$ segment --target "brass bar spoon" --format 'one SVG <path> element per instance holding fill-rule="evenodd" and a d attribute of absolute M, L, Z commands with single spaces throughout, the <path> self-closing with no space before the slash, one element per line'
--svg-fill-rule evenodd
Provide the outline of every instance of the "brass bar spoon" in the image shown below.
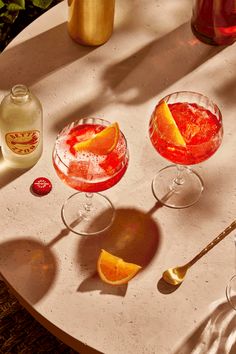
<path fill-rule="evenodd" d="M 179 285 L 182 283 L 189 268 L 194 264 L 202 257 L 227 236 L 232 231 L 236 228 L 236 220 L 235 220 L 226 228 L 214 239 L 199 253 L 191 260 L 189 262 L 182 266 L 178 266 L 174 268 L 170 268 L 163 273 L 163 279 L 168 283 L 172 285 Z"/>

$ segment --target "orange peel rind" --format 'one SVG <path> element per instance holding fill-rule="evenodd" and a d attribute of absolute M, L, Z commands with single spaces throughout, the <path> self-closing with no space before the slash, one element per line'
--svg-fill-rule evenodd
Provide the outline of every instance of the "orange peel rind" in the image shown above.
<path fill-rule="evenodd" d="M 73 147 L 75 151 L 79 152 L 81 151 L 85 151 L 93 153 L 99 155 L 106 155 L 112 152 L 115 148 L 118 142 L 119 138 L 119 126 L 117 122 L 115 122 L 105 128 L 100 132 L 96 134 L 89 139 L 76 143 Z"/>
<path fill-rule="evenodd" d="M 97 264 L 97 270 L 101 280 L 109 284 L 114 285 L 118 285 L 127 284 L 129 280 L 131 280 L 138 272 L 142 267 L 136 264 L 132 263 L 125 262 L 122 258 L 116 256 L 102 249 L 99 256 Z"/>
<path fill-rule="evenodd" d="M 167 102 L 163 101 L 159 104 L 158 104 L 155 110 L 154 115 L 154 121 L 157 125 L 157 128 L 161 138 L 170 143 L 177 146 L 186 147 L 186 143 L 182 135 L 181 134 L 179 129 L 169 108 Z"/>

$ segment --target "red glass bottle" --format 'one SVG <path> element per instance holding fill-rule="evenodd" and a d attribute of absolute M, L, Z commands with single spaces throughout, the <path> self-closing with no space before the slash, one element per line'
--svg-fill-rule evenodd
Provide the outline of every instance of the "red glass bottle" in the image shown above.
<path fill-rule="evenodd" d="M 202 41 L 209 44 L 218 45 L 228 45 L 233 43 L 236 39 L 236 0 L 194 0 L 193 13 L 191 23 L 193 33 Z"/>

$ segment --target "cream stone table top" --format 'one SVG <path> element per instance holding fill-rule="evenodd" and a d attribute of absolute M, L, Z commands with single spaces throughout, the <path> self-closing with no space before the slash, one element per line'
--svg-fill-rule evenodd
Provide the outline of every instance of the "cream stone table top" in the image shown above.
<path fill-rule="evenodd" d="M 46 327 L 81 353 L 93 353 L 97 351 L 108 354 L 235 353 L 235 318 L 225 299 L 225 285 L 234 272 L 233 233 L 218 245 L 190 270 L 183 284 L 173 292 L 160 281 L 164 269 L 187 262 L 236 217 L 236 147 L 234 133 L 236 129 L 236 45 L 222 48 L 205 45 L 193 36 L 190 29 L 191 1 L 153 0 L 117 0 L 114 34 L 106 44 L 97 48 L 82 47 L 71 40 L 66 29 L 67 3 L 62 2 L 35 21 L 19 34 L 0 56 L 0 93 L 1 99 L 15 83 L 25 83 L 40 98 L 44 111 L 44 153 L 38 163 L 28 171 L 9 170 L 1 159 L 0 164 L 0 273 L 27 309 Z M 127 138 L 130 151 L 130 163 L 127 173 L 117 185 L 104 193 L 112 200 L 117 210 L 117 219 L 108 234 L 89 238 L 67 232 L 60 216 L 61 204 L 73 191 L 64 185 L 55 174 L 51 161 L 52 148 L 57 132 L 68 122 L 85 115 L 95 115 L 119 122 Z M 204 180 L 205 190 L 199 202 L 190 208 L 178 210 L 158 206 L 151 190 L 152 179 L 156 172 L 169 163 L 155 152 L 148 138 L 149 117 L 157 101 L 167 93 L 183 89 L 202 92 L 217 102 L 223 114 L 224 126 L 224 138 L 221 147 L 213 157 L 195 167 Z M 96 260 L 101 248 L 132 252 L 134 260 L 146 266 L 127 286 L 113 287 L 103 284 L 96 275 Z M 30 190 L 31 183 L 38 176 L 49 177 L 53 184 L 51 193 L 41 198 L 33 195 Z"/>

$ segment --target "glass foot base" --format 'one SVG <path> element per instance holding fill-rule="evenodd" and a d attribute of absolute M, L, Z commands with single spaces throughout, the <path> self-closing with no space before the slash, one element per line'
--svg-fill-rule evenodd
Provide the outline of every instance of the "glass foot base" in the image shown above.
<path fill-rule="evenodd" d="M 112 204 L 108 198 L 104 196 L 99 193 L 90 194 L 90 198 L 86 197 L 86 193 L 78 192 L 69 197 L 64 204 L 61 212 L 63 221 L 67 228 L 73 232 L 77 234 L 86 236 L 89 235 L 95 235 L 104 231 L 113 223 L 114 217 L 115 212 Z"/>
<path fill-rule="evenodd" d="M 203 183 L 201 178 L 195 171 L 188 167 L 181 166 L 181 180 L 177 180 L 178 173 L 178 169 L 176 165 L 172 165 L 164 168 L 160 170 L 153 180 L 152 187 L 153 193 L 157 200 L 161 202 L 163 205 L 174 208 L 185 208 L 190 206 L 196 203 L 199 199 L 203 190 Z"/>
<path fill-rule="evenodd" d="M 236 275 L 234 275 L 230 280 L 226 288 L 226 296 L 229 303 L 235 311 L 236 309 Z"/>

